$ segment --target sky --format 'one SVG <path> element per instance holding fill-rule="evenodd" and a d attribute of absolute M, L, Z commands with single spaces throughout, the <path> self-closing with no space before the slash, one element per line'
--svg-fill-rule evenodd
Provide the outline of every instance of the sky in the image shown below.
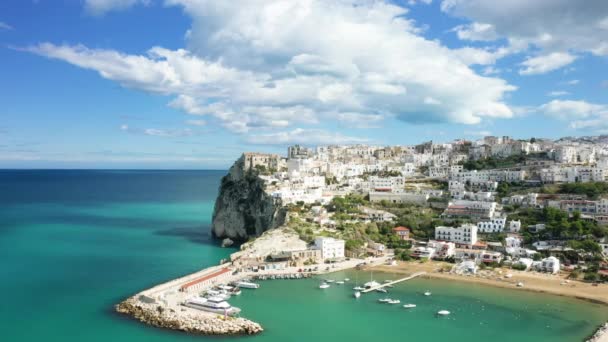
<path fill-rule="evenodd" d="M 4 0 L 0 4 L 0 168 L 98 168 L 225 169 L 245 150 L 285 154 L 290 144 L 308 145 L 345 144 L 404 145 L 427 141 L 446 142 L 460 138 L 475 140 L 486 135 L 548 138 L 608 134 L 608 0 L 524 0 L 497 1 L 493 0 L 250 0 L 246 1 L 204 0 Z"/>

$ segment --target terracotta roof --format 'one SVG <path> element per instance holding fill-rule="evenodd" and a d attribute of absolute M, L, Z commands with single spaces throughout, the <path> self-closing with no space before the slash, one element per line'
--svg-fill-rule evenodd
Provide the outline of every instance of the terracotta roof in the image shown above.
<path fill-rule="evenodd" d="M 410 231 L 410 229 L 402 226 L 397 227 L 393 228 L 393 231 Z"/>
<path fill-rule="evenodd" d="M 231 269 L 225 268 L 224 269 L 202 277 L 189 282 L 185 284 L 180 287 L 181 290 L 184 290 L 190 287 L 205 281 L 216 277 L 231 271 L 229 270 Z"/>

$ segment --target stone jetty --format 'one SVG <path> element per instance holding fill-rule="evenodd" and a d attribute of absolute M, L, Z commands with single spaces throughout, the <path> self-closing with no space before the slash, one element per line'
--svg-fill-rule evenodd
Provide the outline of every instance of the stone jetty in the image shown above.
<path fill-rule="evenodd" d="M 585 341 L 587 342 L 603 342 L 608 341 L 608 322 L 600 326 L 594 334 L 590 338 Z"/>
<path fill-rule="evenodd" d="M 173 309 L 168 309 L 162 306 L 155 304 L 144 303 L 132 297 L 116 305 L 115 309 L 119 313 L 128 315 L 142 322 L 153 326 L 195 334 L 208 335 L 250 335 L 257 334 L 263 331 L 262 327 L 257 323 L 244 318 L 225 317 L 221 315 L 213 314 L 185 308 L 178 310 L 184 310 L 179 312 Z"/>

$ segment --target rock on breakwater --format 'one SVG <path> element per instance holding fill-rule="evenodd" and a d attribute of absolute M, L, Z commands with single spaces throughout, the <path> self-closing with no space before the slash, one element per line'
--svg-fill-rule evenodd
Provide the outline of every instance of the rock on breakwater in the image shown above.
<path fill-rule="evenodd" d="M 195 334 L 212 335 L 251 335 L 259 333 L 264 330 L 259 324 L 244 318 L 224 318 L 219 315 L 208 313 L 198 312 L 194 314 L 189 313 L 190 310 L 186 309 L 182 312 L 177 312 L 171 309 L 167 309 L 157 304 L 150 304 L 139 301 L 136 298 L 132 297 L 116 305 L 115 309 L 119 313 L 131 316 L 142 322 L 153 326 Z"/>
<path fill-rule="evenodd" d="M 606 322 L 598 328 L 598 329 L 590 338 L 585 341 L 587 342 L 597 342 L 608 341 L 608 322 Z"/>
<path fill-rule="evenodd" d="M 245 241 L 252 236 L 259 236 L 266 230 L 278 227 L 284 224 L 286 220 L 286 211 L 280 200 L 272 197 L 266 190 L 266 185 L 263 179 L 259 177 L 256 169 L 246 166 L 245 153 L 233 165 L 227 175 L 223 177 L 215 204 L 212 220 L 212 234 L 218 238 L 229 238 L 235 241 Z"/>

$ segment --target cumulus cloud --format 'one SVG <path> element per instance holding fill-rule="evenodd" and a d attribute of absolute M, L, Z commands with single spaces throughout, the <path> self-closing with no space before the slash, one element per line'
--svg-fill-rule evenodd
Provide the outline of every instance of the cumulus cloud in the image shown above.
<path fill-rule="evenodd" d="M 339 133 L 318 129 L 307 129 L 297 128 L 293 130 L 266 134 L 252 135 L 247 138 L 247 142 L 255 144 L 268 145 L 276 145 L 299 144 L 307 145 L 316 144 L 328 145 L 335 144 L 345 144 L 364 143 L 369 141 L 367 139 L 343 135 Z"/>
<path fill-rule="evenodd" d="M 543 74 L 560 68 L 573 62 L 577 57 L 568 53 L 567 53 L 557 52 L 548 54 L 535 57 L 530 57 L 520 64 L 525 68 L 520 69 L 519 72 L 520 75 L 528 75 Z"/>
<path fill-rule="evenodd" d="M 84 8 L 86 12 L 92 15 L 99 16 L 106 14 L 107 12 L 114 11 L 124 10 L 129 8 L 138 4 L 147 5 L 150 3 L 150 0 L 85 0 Z"/>
<path fill-rule="evenodd" d="M 96 71 L 104 78 L 114 80 L 124 86 L 175 97 L 169 106 L 190 114 L 208 117 L 233 132 L 250 133 L 252 129 L 278 130 L 302 124 L 323 126 L 330 120 L 338 120 L 348 125 L 356 120 L 372 122 L 373 127 L 389 116 L 408 122 L 442 122 L 476 124 L 489 117 L 509 118 L 514 114 L 504 101 L 505 94 L 516 89 L 503 79 L 479 75 L 468 66 L 474 64 L 489 65 L 505 54 L 504 50 L 467 48 L 449 49 L 439 42 L 422 38 L 419 29 L 407 17 L 407 9 L 385 1 L 342 0 L 333 2 L 317 0 L 299 2 L 273 0 L 240 2 L 201 0 L 169 0 L 167 4 L 181 7 L 193 19 L 185 48 L 174 50 L 154 46 L 146 54 L 128 54 L 112 50 L 88 48 L 80 45 L 59 45 L 44 43 L 28 48 L 32 52 Z"/>
<path fill-rule="evenodd" d="M 606 105 L 591 103 L 585 101 L 569 100 L 554 100 L 540 106 L 539 109 L 541 113 L 561 120 L 592 119 L 596 119 L 608 116 L 608 108 Z"/>
<path fill-rule="evenodd" d="M 606 43 L 604 38 L 608 28 L 605 24 L 608 19 L 608 2 L 601 0 L 575 1 L 565 0 L 508 1 L 479 0 L 442 0 L 441 9 L 445 12 L 455 15 L 468 18 L 474 22 L 490 24 L 499 36 L 519 40 L 546 50 L 555 51 L 566 51 L 571 49 L 581 51 L 591 52 Z"/>
<path fill-rule="evenodd" d="M 453 30 L 461 40 L 478 41 L 493 41 L 499 38 L 496 33 L 493 25 L 489 24 L 473 22 L 469 24 L 456 26 Z"/>

